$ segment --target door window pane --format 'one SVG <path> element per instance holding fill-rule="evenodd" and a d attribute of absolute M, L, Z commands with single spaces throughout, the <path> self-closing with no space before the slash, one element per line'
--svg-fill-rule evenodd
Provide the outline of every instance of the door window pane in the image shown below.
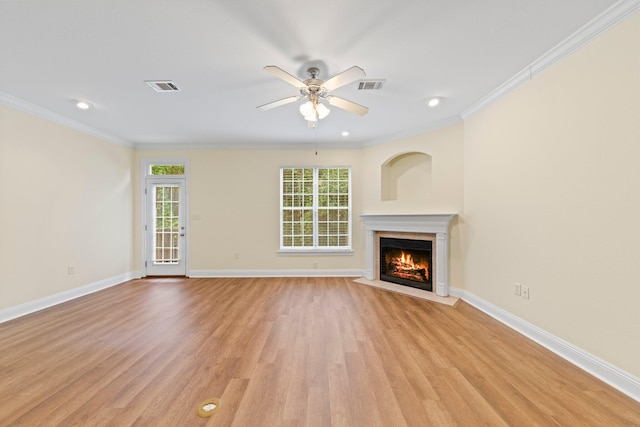
<path fill-rule="evenodd" d="M 155 196 L 154 197 L 156 206 L 155 211 L 156 218 L 153 222 L 155 226 L 154 235 L 154 252 L 156 256 L 153 262 L 157 264 L 177 264 L 179 261 L 179 200 L 180 194 L 178 186 L 168 185 L 160 185 L 154 187 Z"/>

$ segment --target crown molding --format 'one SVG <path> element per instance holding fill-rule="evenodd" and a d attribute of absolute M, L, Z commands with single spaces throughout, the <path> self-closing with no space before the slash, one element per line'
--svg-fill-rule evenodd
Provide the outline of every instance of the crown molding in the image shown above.
<path fill-rule="evenodd" d="M 18 110 L 50 121 L 61 125 L 84 133 L 93 136 L 103 139 L 116 144 L 130 147 L 134 146 L 129 142 L 117 137 L 63 116 L 47 109 L 28 102 L 3 92 L 0 92 L 0 103 Z"/>
<path fill-rule="evenodd" d="M 465 120 L 503 96 L 510 91 L 539 73 L 551 65 L 559 61 L 590 41 L 625 19 L 640 10 L 640 0 L 620 0 L 553 48 L 544 54 L 535 61 L 461 113 L 461 118 Z"/>
<path fill-rule="evenodd" d="M 360 144 L 356 142 L 321 142 L 317 143 L 313 142 L 289 143 L 275 142 L 271 143 L 267 142 L 218 142 L 196 143 L 181 143 L 177 142 L 159 143 L 132 143 L 133 148 L 137 150 L 271 150 L 275 149 L 284 150 L 305 150 L 328 149 L 356 149 L 360 148 Z"/>

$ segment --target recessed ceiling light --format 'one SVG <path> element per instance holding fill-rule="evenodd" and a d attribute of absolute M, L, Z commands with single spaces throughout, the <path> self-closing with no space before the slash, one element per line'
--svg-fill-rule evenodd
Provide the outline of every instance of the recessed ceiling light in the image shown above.
<path fill-rule="evenodd" d="M 342 131 L 341 135 L 347 137 L 345 136 L 349 136 L 350 133 L 347 131 Z"/>
<path fill-rule="evenodd" d="M 85 101 L 76 101 L 76 107 L 82 110 L 87 110 L 91 108 L 92 106 L 91 104 Z"/>
<path fill-rule="evenodd" d="M 432 97 L 427 100 L 427 105 L 430 107 L 434 107 L 438 105 L 439 105 L 442 100 L 442 98 L 440 97 Z"/>

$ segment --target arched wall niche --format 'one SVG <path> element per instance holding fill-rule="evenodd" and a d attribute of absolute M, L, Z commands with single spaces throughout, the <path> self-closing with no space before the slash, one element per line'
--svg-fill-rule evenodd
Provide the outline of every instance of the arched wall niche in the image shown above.
<path fill-rule="evenodd" d="M 384 162 L 381 167 L 381 201 L 428 199 L 431 196 L 432 188 L 432 156 L 422 152 L 405 152 L 407 153 L 398 154 Z"/>

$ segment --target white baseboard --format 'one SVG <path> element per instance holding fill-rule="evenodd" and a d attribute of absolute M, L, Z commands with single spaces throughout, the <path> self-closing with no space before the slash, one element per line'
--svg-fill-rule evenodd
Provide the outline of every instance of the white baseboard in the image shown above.
<path fill-rule="evenodd" d="M 360 277 L 364 275 L 364 270 L 356 269 L 309 269 L 307 270 L 193 270 L 189 272 L 188 276 L 192 278 L 232 278 L 255 277 Z"/>
<path fill-rule="evenodd" d="M 83 286 L 31 301 L 15 306 L 0 310 L 0 323 L 4 322 L 35 312 L 79 297 L 105 289 L 122 283 L 140 277 L 140 272 L 130 272 L 102 280 Z"/>
<path fill-rule="evenodd" d="M 639 402 L 640 402 L 640 379 L 573 345 L 534 325 L 527 322 L 463 289 L 455 288 L 450 288 L 450 295 L 460 298 L 499 321 L 560 356 L 573 364 Z"/>

